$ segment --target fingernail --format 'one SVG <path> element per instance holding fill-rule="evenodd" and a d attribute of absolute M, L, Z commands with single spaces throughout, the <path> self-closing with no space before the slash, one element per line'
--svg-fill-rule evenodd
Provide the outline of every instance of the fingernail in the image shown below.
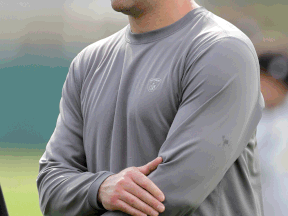
<path fill-rule="evenodd" d="M 159 196 L 160 200 L 164 201 L 165 199 L 164 195 L 161 195 Z"/>
<path fill-rule="evenodd" d="M 158 208 L 160 211 L 161 212 L 163 212 L 165 209 L 164 205 L 159 205 Z"/>

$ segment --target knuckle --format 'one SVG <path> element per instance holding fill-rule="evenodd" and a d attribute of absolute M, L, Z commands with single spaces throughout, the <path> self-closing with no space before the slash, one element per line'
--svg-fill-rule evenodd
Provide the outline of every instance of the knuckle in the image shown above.
<path fill-rule="evenodd" d="M 157 210 L 159 205 L 162 205 L 162 203 L 160 202 L 152 196 L 148 195 L 147 197 L 148 203 L 153 209 Z"/>
<path fill-rule="evenodd" d="M 126 179 L 125 177 L 121 177 L 120 180 L 119 178 L 116 184 L 116 189 L 124 187 L 122 186 L 125 185 L 127 180 Z"/>
<path fill-rule="evenodd" d="M 155 202 L 153 209 L 156 209 L 154 210 L 162 212 L 163 211 L 160 207 L 159 209 L 159 206 L 163 206 L 163 204 L 158 204 Z"/>
<path fill-rule="evenodd" d="M 141 209 L 142 212 L 147 214 L 150 215 L 155 215 L 152 213 L 154 213 L 153 209 L 148 205 L 145 204 Z"/>
<path fill-rule="evenodd" d="M 117 206 L 118 204 L 118 202 L 117 202 L 119 198 L 120 197 L 116 194 L 112 195 L 110 199 L 110 203 L 114 206 Z"/>
<path fill-rule="evenodd" d="M 123 190 L 121 189 L 123 188 L 117 187 L 116 187 L 114 191 L 115 197 L 116 195 L 119 199 L 119 197 L 121 194 Z"/>
<path fill-rule="evenodd" d="M 147 165 L 146 167 L 145 165 L 146 171 L 150 171 L 148 172 L 152 171 L 152 167 L 149 165 Z"/>
<path fill-rule="evenodd" d="M 155 210 L 159 209 L 158 208 L 158 206 L 162 205 L 164 205 L 156 200 L 154 201 L 153 201 L 152 205 Z"/>
<path fill-rule="evenodd" d="M 136 205 L 136 203 L 134 199 L 129 199 L 129 202 L 131 206 L 135 207 Z"/>
<path fill-rule="evenodd" d="M 129 168 L 132 170 L 138 170 L 137 167 L 133 166 Z"/>
<path fill-rule="evenodd" d="M 145 172 L 147 173 L 151 173 L 151 171 L 152 171 L 150 167 L 145 167 Z"/>
<path fill-rule="evenodd" d="M 130 208 L 124 205 L 120 205 L 119 208 L 119 210 L 130 215 L 136 215 L 134 214 L 136 213 L 133 214 L 133 210 Z"/>
<path fill-rule="evenodd" d="M 132 209 L 134 210 L 131 210 L 129 214 L 131 214 L 133 216 L 142 216 L 146 215 L 146 214 L 139 212 L 141 211 L 136 210 Z"/>
<path fill-rule="evenodd" d="M 143 181 L 142 186 L 142 187 L 146 189 L 147 187 L 148 189 L 149 183 L 147 181 Z"/>
<path fill-rule="evenodd" d="M 149 168 L 146 166 L 142 166 L 141 169 L 146 173 L 150 172 L 149 171 Z M 141 171 L 141 173 L 142 173 L 142 172 Z"/>
<path fill-rule="evenodd" d="M 118 183 L 117 181 L 117 186 L 119 187 L 124 185 L 125 183 L 125 178 L 120 178 L 122 179 L 119 179 Z"/>
<path fill-rule="evenodd" d="M 137 168 L 135 167 L 131 167 L 128 171 L 127 169 L 126 175 L 131 176 L 136 173 L 134 172 L 137 172 Z"/>
<path fill-rule="evenodd" d="M 160 214 L 156 211 L 154 210 L 150 210 L 152 211 L 149 211 L 148 215 L 154 216 L 158 216 Z"/>
<path fill-rule="evenodd" d="M 133 198 L 134 197 L 127 196 L 125 197 L 127 201 L 127 204 L 128 202 L 130 206 L 135 207 L 139 206 L 139 205 L 138 201 Z"/>

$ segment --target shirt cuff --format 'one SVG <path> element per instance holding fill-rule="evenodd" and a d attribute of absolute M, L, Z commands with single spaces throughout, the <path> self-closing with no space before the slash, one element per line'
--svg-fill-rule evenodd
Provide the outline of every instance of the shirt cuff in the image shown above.
<path fill-rule="evenodd" d="M 110 176 L 116 174 L 111 172 L 105 171 L 91 184 L 91 185 L 88 191 L 88 201 L 91 207 L 98 210 L 106 210 L 101 203 L 100 204 L 97 200 L 98 191 L 100 187 L 104 180 Z"/>

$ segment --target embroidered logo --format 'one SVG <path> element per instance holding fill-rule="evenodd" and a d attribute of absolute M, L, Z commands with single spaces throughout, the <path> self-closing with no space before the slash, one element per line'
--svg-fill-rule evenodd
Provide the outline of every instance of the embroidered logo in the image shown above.
<path fill-rule="evenodd" d="M 154 78 L 150 79 L 148 83 L 147 88 L 149 92 L 153 92 L 159 85 L 161 81 L 161 79 L 159 78 Z"/>

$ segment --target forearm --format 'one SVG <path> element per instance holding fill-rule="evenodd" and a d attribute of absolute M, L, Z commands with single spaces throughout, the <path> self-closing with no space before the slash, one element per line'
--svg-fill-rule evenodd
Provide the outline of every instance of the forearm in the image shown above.
<path fill-rule="evenodd" d="M 83 172 L 78 169 L 69 166 L 62 163 L 47 161 L 44 154 L 40 161 L 40 172 L 37 179 L 37 184 L 39 195 L 40 207 L 43 215 L 87 215 L 91 214 L 101 215 L 106 211 L 97 205 L 97 194 L 99 187 L 104 180 L 114 173 L 106 172 L 93 173 L 87 172 Z"/>

